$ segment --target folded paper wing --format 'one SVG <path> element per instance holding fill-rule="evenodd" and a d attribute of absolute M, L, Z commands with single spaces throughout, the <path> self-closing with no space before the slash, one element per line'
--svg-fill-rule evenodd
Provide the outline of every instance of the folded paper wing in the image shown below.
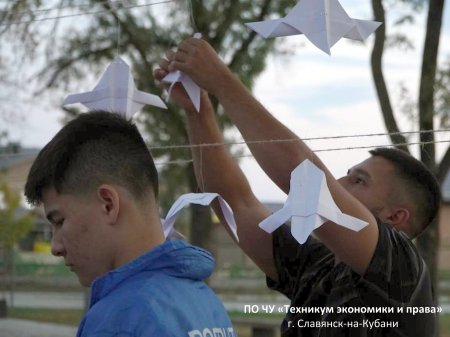
<path fill-rule="evenodd" d="M 181 83 L 186 91 L 189 97 L 198 113 L 200 110 L 200 96 L 201 90 L 199 86 L 186 74 L 178 70 L 170 73 L 164 77 L 161 81 L 167 84 L 171 84 L 168 90 L 167 102 L 170 98 L 171 94 L 173 88 L 176 83 Z M 201 38 L 201 33 L 195 33 L 193 38 Z"/>
<path fill-rule="evenodd" d="M 299 243 L 303 244 L 311 233 L 325 222 L 329 221 L 357 232 L 369 224 L 368 223 L 354 217 L 342 213 L 334 201 L 328 188 L 325 175 L 320 169 L 308 160 L 305 160 L 291 173 L 290 192 L 283 208 L 262 221 L 259 225 L 266 232 L 271 233 L 290 219 L 291 221 L 291 232 L 293 236 Z"/>
<path fill-rule="evenodd" d="M 330 54 L 330 48 L 343 37 L 354 40 L 363 41 L 379 27 L 382 23 L 368 20 L 360 20 L 354 19 L 349 16 L 341 5 L 338 0 L 301 0 L 285 17 L 279 19 L 247 23 L 246 25 L 265 38 L 286 36 L 304 34 L 314 45 L 328 54 Z"/>
<path fill-rule="evenodd" d="M 168 74 L 162 80 L 163 83 L 171 84 L 168 91 L 168 99 L 170 99 L 171 92 L 174 85 L 178 82 L 182 84 L 198 113 L 200 110 L 200 97 L 201 89 L 188 75 L 178 70 Z"/>
<path fill-rule="evenodd" d="M 182 240 L 186 241 L 186 237 L 184 235 L 173 228 L 172 228 L 165 238 L 168 240 L 174 240 L 172 239 Z M 165 219 L 160 218 L 161 224 L 164 224 Z"/>
<path fill-rule="evenodd" d="M 100 80 L 92 91 L 83 93 L 69 95 L 63 102 L 63 106 L 71 104 L 80 103 L 92 110 L 101 110 L 119 113 L 119 114 L 128 119 L 132 118 L 134 114 L 146 104 L 162 108 L 167 108 L 164 102 L 158 96 L 140 91 L 136 89 L 129 65 L 119 57 L 116 57 L 112 63 L 107 67 Z"/>
<path fill-rule="evenodd" d="M 219 194 L 215 193 L 189 193 L 183 195 L 179 197 L 171 207 L 163 223 L 164 236 L 167 237 L 171 236 L 174 229 L 174 224 L 179 212 L 186 206 L 189 204 L 197 204 L 205 206 L 210 205 L 214 199 L 217 199 L 218 201 L 227 224 L 234 236 L 237 242 L 239 241 L 237 233 L 237 228 L 232 210 L 228 204 Z"/>

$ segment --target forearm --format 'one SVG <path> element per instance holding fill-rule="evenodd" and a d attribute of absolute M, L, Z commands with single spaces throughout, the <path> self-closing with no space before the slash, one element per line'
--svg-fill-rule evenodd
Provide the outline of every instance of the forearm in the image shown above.
<path fill-rule="evenodd" d="M 371 259 L 377 241 L 378 231 L 375 219 L 367 209 L 340 185 L 322 162 L 301 139 L 275 118 L 256 100 L 239 80 L 229 73 L 223 83 L 226 83 L 215 93 L 223 106 L 227 115 L 238 128 L 251 149 L 252 153 L 259 164 L 272 180 L 284 191 L 288 194 L 290 187 L 290 174 L 304 159 L 309 159 L 325 173 L 328 187 L 334 199 L 341 211 L 368 222 L 369 226 L 358 232 L 353 232 L 336 224 L 327 223 L 314 232 L 336 255 L 340 259 L 344 261 L 360 274 L 364 272 Z"/>
<path fill-rule="evenodd" d="M 187 113 L 187 127 L 190 144 L 193 145 L 192 152 L 195 172 L 199 188 L 205 192 L 215 192 L 220 194 L 232 204 L 237 195 L 244 197 L 251 194 L 250 186 L 245 176 L 233 158 L 224 144 L 224 140 L 215 117 L 212 105 L 205 93 L 202 93 L 201 109 L 200 113 L 194 112 Z M 231 174 L 223 174 L 226 172 Z"/>
<path fill-rule="evenodd" d="M 326 168 L 319 159 L 298 136 L 271 115 L 259 101 L 255 99 L 245 86 L 232 74 L 228 73 L 224 84 L 216 94 L 227 115 L 237 127 L 241 133 L 258 163 L 272 180 L 285 192 L 289 192 L 290 175 L 294 168 L 306 159 L 310 160 L 324 171 Z"/>
<path fill-rule="evenodd" d="M 202 98 L 200 113 L 192 112 L 187 112 L 187 126 L 190 142 L 193 146 L 192 151 L 194 162 L 194 167 L 199 187 L 206 192 L 214 192 L 219 194 L 228 202 L 234 213 L 238 229 L 239 245 L 244 251 L 260 268 L 264 273 L 274 279 L 278 279 L 272 256 L 272 237 L 258 227 L 259 222 L 266 218 L 270 213 L 255 197 L 244 174 L 232 157 L 224 142 L 222 135 L 214 115 L 213 109 L 209 100 L 205 94 Z M 203 144 L 216 144 L 211 146 L 200 146 Z M 215 207 L 216 212 L 220 215 L 219 208 Z"/>

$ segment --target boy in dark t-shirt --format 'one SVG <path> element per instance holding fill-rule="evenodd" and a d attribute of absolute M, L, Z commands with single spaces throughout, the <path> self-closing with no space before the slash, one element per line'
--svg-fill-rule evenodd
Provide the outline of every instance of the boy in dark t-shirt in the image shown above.
<path fill-rule="evenodd" d="M 281 292 L 290 299 L 292 309 L 286 316 L 282 324 L 282 336 L 345 336 L 344 332 L 351 332 L 350 336 L 431 336 L 434 329 L 434 314 L 413 314 L 406 311 L 416 308 L 433 306 L 429 274 L 423 260 L 409 239 L 396 230 L 380 223 L 378 227 L 380 235 L 374 255 L 364 275 L 360 276 L 342 262 L 336 262 L 333 254 L 321 243 L 311 236 L 304 245 L 299 245 L 292 236 L 287 226 L 278 229 L 273 235 L 275 265 L 278 271 L 278 281 L 267 279 L 268 288 Z"/>
<path fill-rule="evenodd" d="M 180 70 L 187 74 L 202 88 L 199 114 L 182 87 L 174 86 L 170 96 L 186 111 L 188 132 L 192 150 L 196 175 L 203 190 L 221 194 L 233 210 L 238 227 L 239 245 L 243 250 L 269 278 L 268 285 L 286 294 L 292 301 L 292 306 L 282 326 L 283 336 L 404 336 L 433 337 L 435 313 L 411 315 L 407 310 L 425 306 L 429 312 L 433 310 L 429 274 L 422 259 L 410 240 L 421 234 L 436 216 L 440 203 L 440 190 L 436 179 L 424 165 L 403 151 L 385 148 L 370 151 L 371 157 L 351 168 L 346 176 L 336 180 L 325 165 L 302 140 L 270 114 L 232 73 L 205 40 L 191 38 L 180 43 L 176 52 L 169 52 L 154 73 L 157 79 L 161 79 L 170 71 Z M 317 239 L 311 238 L 302 246 L 281 229 L 270 235 L 257 226 L 272 213 L 253 194 L 247 180 L 225 145 L 206 91 L 217 98 L 227 116 L 236 125 L 261 168 L 285 193 L 289 193 L 291 172 L 307 158 L 324 172 L 327 186 L 334 201 L 341 211 L 368 223 L 362 230 L 356 232 L 327 221 L 313 231 Z M 215 146 L 198 146 L 211 143 Z"/>

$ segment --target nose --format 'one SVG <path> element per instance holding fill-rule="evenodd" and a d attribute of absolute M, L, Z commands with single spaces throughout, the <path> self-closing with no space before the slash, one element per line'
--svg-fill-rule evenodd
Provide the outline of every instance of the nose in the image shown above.
<path fill-rule="evenodd" d="M 341 185 L 345 185 L 347 177 L 348 176 L 344 176 L 338 179 L 337 180 Z"/>
<path fill-rule="evenodd" d="M 64 246 L 56 233 L 53 233 L 53 236 L 51 242 L 51 252 L 53 256 L 60 257 L 65 256 L 65 251 Z"/>
<path fill-rule="evenodd" d="M 350 179 L 347 175 L 337 179 L 337 180 L 341 186 L 345 189 L 350 192 L 351 190 L 351 186 Z"/>

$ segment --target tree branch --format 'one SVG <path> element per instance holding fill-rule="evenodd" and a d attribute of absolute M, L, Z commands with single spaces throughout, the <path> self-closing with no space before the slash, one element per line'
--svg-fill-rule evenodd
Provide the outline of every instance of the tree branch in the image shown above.
<path fill-rule="evenodd" d="M 252 31 L 251 31 L 245 40 L 243 40 L 240 47 L 234 54 L 229 64 L 230 69 L 233 69 L 235 65 L 239 63 L 244 54 L 248 53 L 248 48 L 251 43 L 252 43 L 256 36 L 256 32 Z M 261 8 L 261 10 L 259 14 L 255 19 L 255 21 L 261 21 L 265 18 L 268 13 L 268 11 L 272 2 L 272 0 L 266 0 L 263 4 Z"/>
<path fill-rule="evenodd" d="M 216 51 L 220 45 L 221 46 L 226 35 L 231 26 L 235 20 L 240 11 L 239 5 L 239 1 L 235 0 L 232 0 L 228 6 L 228 8 L 223 11 L 229 13 L 225 16 L 222 15 L 223 19 L 216 29 L 216 33 L 214 37 L 210 41 L 211 44 Z"/>
<path fill-rule="evenodd" d="M 442 22 L 443 9 L 444 5 L 444 0 L 430 0 L 429 4 L 426 33 L 423 52 L 419 97 L 419 122 L 420 130 L 434 130 L 434 94 L 439 44 Z M 435 158 L 435 147 L 434 143 L 424 144 L 421 148 L 421 158 L 425 165 L 434 171 L 436 165 Z M 420 133 L 420 138 L 421 142 L 434 142 L 434 132 Z"/>
<path fill-rule="evenodd" d="M 437 169 L 436 176 L 442 187 L 442 185 L 445 179 L 450 168 L 450 146 L 446 151 L 442 159 L 439 164 L 438 168 Z"/>
<path fill-rule="evenodd" d="M 374 82 L 381 110 L 387 130 L 391 134 L 390 138 L 393 144 L 407 143 L 406 139 L 403 135 L 399 134 L 399 129 L 396 121 L 394 115 L 382 68 L 382 59 L 384 51 L 384 45 L 386 37 L 386 24 L 384 24 L 376 31 L 374 45 L 371 56 L 371 68 Z M 372 0 L 372 4 L 375 20 L 382 22 L 385 22 L 385 11 L 383 7 L 382 0 Z M 409 148 L 405 145 L 399 147 L 400 149 L 409 153 Z"/>
<path fill-rule="evenodd" d="M 42 76 L 50 69 L 55 69 L 52 74 L 50 78 L 46 83 L 42 89 L 36 91 L 35 95 L 38 95 L 48 88 L 53 87 L 55 83 L 63 71 L 70 67 L 75 63 L 82 60 L 86 59 L 91 56 L 96 55 L 103 55 L 112 48 L 109 47 L 96 50 L 88 50 L 79 54 L 75 57 L 68 59 L 59 59 L 55 60 L 52 64 L 47 65 L 42 71 L 37 74 L 38 78 Z"/>
<path fill-rule="evenodd" d="M 118 23 L 120 25 L 120 29 L 126 34 L 130 42 L 138 52 L 140 54 L 142 61 L 147 69 L 151 69 L 151 64 L 147 60 L 145 50 L 141 47 L 145 44 L 140 43 L 136 39 L 137 34 L 133 34 L 130 28 L 131 24 L 135 24 L 133 20 L 128 20 L 127 25 L 122 21 L 118 15 L 116 10 L 112 8 L 108 2 L 103 2 L 103 7 L 110 12 L 113 17 Z"/>

